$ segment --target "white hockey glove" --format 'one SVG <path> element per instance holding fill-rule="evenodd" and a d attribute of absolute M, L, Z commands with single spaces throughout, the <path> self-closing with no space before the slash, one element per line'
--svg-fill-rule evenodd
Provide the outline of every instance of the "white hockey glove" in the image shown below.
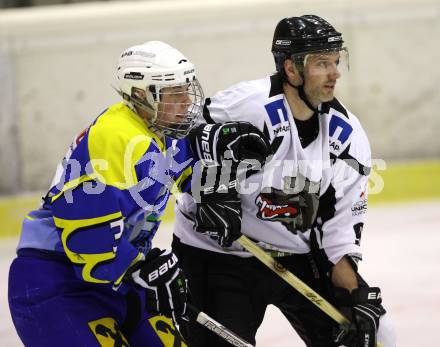
<path fill-rule="evenodd" d="M 351 322 L 348 330 L 340 329 L 335 333 L 335 342 L 348 347 L 376 347 L 377 341 L 377 333 L 379 326 L 379 320 L 382 315 L 386 313 L 385 309 L 381 306 L 381 293 L 379 287 L 362 287 L 353 290 L 351 293 L 345 288 L 335 288 L 335 294 L 336 300 L 340 307 L 341 311 Z"/>
<path fill-rule="evenodd" d="M 158 313 L 171 318 L 177 321 L 181 316 L 186 314 L 186 306 L 188 294 L 187 284 L 182 271 L 179 267 L 179 263 L 176 255 L 169 250 L 161 250 L 157 248 L 153 248 L 150 252 L 147 253 L 145 261 L 138 265 L 130 275 L 134 282 L 146 289 L 147 295 L 147 310 L 152 313 Z"/>
<path fill-rule="evenodd" d="M 207 235 L 216 240 L 221 247 L 230 247 L 234 241 L 241 236 L 241 220 L 242 214 L 241 201 L 237 193 L 232 193 L 224 194 L 214 193 L 214 194 L 203 197 L 201 203 L 197 203 L 197 206 L 195 220 L 195 230 L 206 235 Z"/>
<path fill-rule="evenodd" d="M 250 165 L 255 163 L 251 162 L 257 160 L 262 168 L 268 156 L 272 153 L 269 141 L 261 131 L 250 123 L 246 122 L 227 122 L 223 124 L 203 124 L 193 129 L 188 136 L 193 151 L 202 162 L 204 166 L 221 166 L 224 158 L 230 158 L 235 162 L 240 162 L 250 160 Z"/>

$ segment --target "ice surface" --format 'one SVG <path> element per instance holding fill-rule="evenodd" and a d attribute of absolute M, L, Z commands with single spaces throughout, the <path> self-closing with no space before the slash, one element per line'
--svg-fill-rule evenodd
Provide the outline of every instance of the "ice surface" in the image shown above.
<path fill-rule="evenodd" d="M 377 285 L 381 287 L 385 305 L 395 324 L 399 347 L 433 347 L 440 346 L 440 339 L 436 330 L 440 321 L 440 201 L 432 202 L 377 206 L 370 208 L 363 234 L 362 243 L 364 251 L 364 259 L 360 266 L 360 272 L 371 285 Z M 16 240 L 2 238 L 0 246 L 0 268 L 1 310 L 0 343 L 2 347 L 22 346 L 14 330 L 7 305 L 7 276 L 9 264 L 14 256 Z M 269 306 L 264 321 L 257 335 L 257 347 L 288 347 L 304 346 L 289 324 L 275 307 Z M 158 232 L 155 244 L 161 248 L 169 245 L 172 230 L 171 226 L 164 226 Z"/>

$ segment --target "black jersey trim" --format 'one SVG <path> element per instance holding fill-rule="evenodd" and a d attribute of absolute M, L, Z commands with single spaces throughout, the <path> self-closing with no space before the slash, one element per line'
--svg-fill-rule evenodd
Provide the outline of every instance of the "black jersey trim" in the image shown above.
<path fill-rule="evenodd" d="M 271 144 L 271 149 L 273 153 L 276 153 L 278 150 L 284 138 L 283 136 L 278 136 L 276 137 L 275 137 Z M 270 139 L 270 136 L 268 128 L 266 123 L 265 121 L 263 129 L 263 134 L 268 138 L 266 139 Z"/>
<path fill-rule="evenodd" d="M 336 191 L 331 183 L 328 188 L 320 198 L 319 201 L 319 205 L 317 215 L 317 219 L 320 218 L 320 223 L 315 222 L 315 224 L 310 234 L 310 244 L 313 255 L 321 274 L 325 274 L 329 272 L 333 265 L 329 260 L 324 248 L 320 248 L 319 244 L 323 245 L 322 244 L 324 233 L 323 224 L 334 217 L 336 213 Z M 317 242 L 319 237 L 319 243 Z"/>
<path fill-rule="evenodd" d="M 342 160 L 346 160 L 346 164 L 353 168 L 353 169 L 357 171 L 362 175 L 367 176 L 369 175 L 371 171 L 371 167 L 368 167 L 360 163 L 359 161 L 349 154 L 349 150 L 350 146 L 349 144 L 346 149 L 337 157 Z"/>
<path fill-rule="evenodd" d="M 320 112 L 322 114 L 328 114 L 331 108 L 332 108 L 341 113 L 348 119 L 349 119 L 348 113 L 344 106 L 340 103 L 336 97 L 331 100 L 332 101 L 322 103 L 321 105 Z"/>
<path fill-rule="evenodd" d="M 322 224 L 334 217 L 336 211 L 335 207 L 336 203 L 336 192 L 333 186 L 330 184 L 324 194 L 320 197 L 319 202 L 319 206 L 317 214 L 317 217 L 320 217 L 322 221 Z M 322 239 L 322 235 L 321 235 L 321 241 Z"/>
<path fill-rule="evenodd" d="M 209 108 L 208 110 L 208 106 L 211 104 L 211 100 L 210 98 L 206 98 L 203 110 L 203 117 L 208 124 L 215 124 L 216 122 L 211 118 Z"/>
<path fill-rule="evenodd" d="M 348 145 L 346 149 L 338 156 L 332 153 L 330 153 L 330 157 L 333 164 L 337 159 L 344 160 L 347 165 L 351 167 L 361 175 L 367 176 L 369 175 L 371 171 L 371 167 L 366 166 L 362 164 L 355 158 L 349 154 L 350 145 Z"/>
<path fill-rule="evenodd" d="M 270 136 L 268 128 L 266 122 L 264 122 L 263 133 L 267 138 L 268 139 L 270 139 Z"/>
<path fill-rule="evenodd" d="M 300 142 L 303 148 L 306 148 L 310 144 L 318 137 L 319 133 L 319 121 L 318 114 L 315 112 L 310 119 L 304 121 L 294 118 L 295 123 L 298 133 Z"/>
<path fill-rule="evenodd" d="M 278 73 L 271 76 L 270 75 L 271 88 L 270 86 L 269 98 L 273 97 L 274 96 L 279 95 L 284 93 L 282 85 L 283 85 L 281 76 Z"/>
<path fill-rule="evenodd" d="M 278 150 L 284 138 L 285 137 L 279 136 L 274 139 L 274 140 L 271 144 L 271 148 L 274 154 L 275 153 L 278 151 Z"/>

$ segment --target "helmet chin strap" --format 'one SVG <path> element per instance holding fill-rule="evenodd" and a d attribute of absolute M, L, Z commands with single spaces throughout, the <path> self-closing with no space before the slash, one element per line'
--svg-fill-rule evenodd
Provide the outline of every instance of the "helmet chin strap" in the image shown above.
<path fill-rule="evenodd" d="M 316 106 L 315 108 L 309 100 L 304 90 L 304 84 L 299 85 L 301 86 L 297 86 L 293 85 L 286 77 L 286 82 L 292 87 L 296 89 L 297 89 L 300 99 L 305 103 L 308 108 L 314 112 L 318 111 Z"/>

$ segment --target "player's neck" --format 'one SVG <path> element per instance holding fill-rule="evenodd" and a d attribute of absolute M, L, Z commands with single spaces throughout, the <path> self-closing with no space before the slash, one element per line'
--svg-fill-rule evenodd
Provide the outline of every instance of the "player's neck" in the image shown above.
<path fill-rule="evenodd" d="M 298 94 L 298 90 L 286 83 L 283 83 L 283 90 L 290 108 L 292 114 L 294 118 L 303 121 L 310 119 L 313 115 L 315 111 L 311 110 L 299 96 Z"/>

